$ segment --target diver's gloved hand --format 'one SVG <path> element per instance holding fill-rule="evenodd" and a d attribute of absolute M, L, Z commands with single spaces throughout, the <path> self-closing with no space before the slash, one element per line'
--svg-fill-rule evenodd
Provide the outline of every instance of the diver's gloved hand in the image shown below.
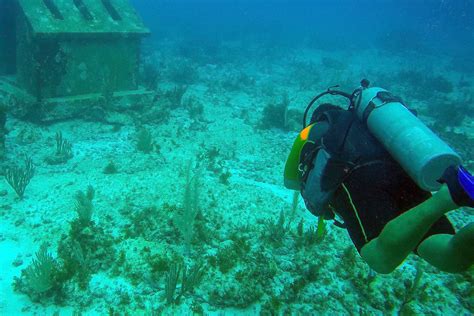
<path fill-rule="evenodd" d="M 449 166 L 445 171 L 442 176 L 438 181 L 438 182 L 447 184 L 452 200 L 459 206 L 465 206 L 474 208 L 474 178 L 466 169 L 461 166 Z"/>

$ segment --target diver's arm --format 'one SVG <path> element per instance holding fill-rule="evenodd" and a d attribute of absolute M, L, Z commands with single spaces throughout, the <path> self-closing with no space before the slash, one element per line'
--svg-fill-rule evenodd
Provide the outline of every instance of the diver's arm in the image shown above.
<path fill-rule="evenodd" d="M 438 192 L 424 202 L 400 215 L 386 224 L 379 236 L 362 247 L 361 256 L 374 270 L 380 273 L 389 273 L 397 267 L 420 242 L 433 224 L 444 214 L 461 206 L 474 207 L 474 178 L 462 167 L 449 167 L 439 182 L 445 183 Z M 422 242 L 418 248 L 420 255 L 427 261 L 441 270 L 449 272 L 457 272 L 465 270 L 474 263 L 474 253 L 472 249 L 474 245 L 474 224 L 470 223 L 454 235 L 440 234 L 431 236 Z"/>
<path fill-rule="evenodd" d="M 444 185 L 440 190 L 427 200 L 415 207 L 395 218 L 386 224 L 379 236 L 362 247 L 361 252 L 362 258 L 369 264 L 371 268 L 380 273 L 390 273 L 411 253 L 420 242 L 433 224 L 446 213 L 459 207 L 451 200 L 448 188 Z"/>
<path fill-rule="evenodd" d="M 432 265 L 445 272 L 462 272 L 467 270 L 470 266 L 474 264 L 474 222 L 465 226 L 454 235 L 444 234 L 437 234 L 429 237 L 418 246 L 418 252 L 420 256 Z"/>

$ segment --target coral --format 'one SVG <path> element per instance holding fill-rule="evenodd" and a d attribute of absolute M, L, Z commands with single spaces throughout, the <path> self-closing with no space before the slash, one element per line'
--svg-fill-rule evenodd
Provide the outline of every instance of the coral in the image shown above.
<path fill-rule="evenodd" d="M 287 118 L 288 106 L 290 102 L 287 94 L 285 94 L 282 99 L 281 103 L 271 104 L 271 103 L 264 107 L 262 117 L 260 122 L 259 127 L 263 129 L 278 128 L 284 130 L 288 130 Z"/>
<path fill-rule="evenodd" d="M 232 175 L 233 174 L 229 171 L 223 171 L 219 176 L 219 182 L 225 185 L 229 185 L 230 183 L 230 181 L 229 180 Z"/>
<path fill-rule="evenodd" d="M 6 168 L 5 177 L 8 183 L 15 191 L 20 199 L 23 199 L 25 190 L 27 186 L 30 182 L 34 175 L 35 168 L 30 158 L 25 159 L 25 167 L 23 168 L 15 166 L 16 167 Z"/>
<path fill-rule="evenodd" d="M 256 83 L 256 80 L 248 74 L 242 71 L 233 71 L 229 73 L 217 83 L 223 89 L 227 91 L 246 91 L 250 90 L 254 88 Z"/>
<path fill-rule="evenodd" d="M 293 194 L 291 208 L 289 212 L 289 220 L 288 218 L 289 223 L 292 223 L 295 218 L 297 214 L 299 204 L 299 200 L 300 192 L 298 191 L 294 191 Z"/>
<path fill-rule="evenodd" d="M 174 214 L 173 222 L 180 232 L 184 242 L 185 246 L 188 251 L 195 232 L 194 227 L 195 220 L 199 210 L 200 171 L 198 170 L 194 176 L 191 175 L 191 162 L 189 162 L 186 171 L 186 181 L 183 202 L 183 208 Z"/>
<path fill-rule="evenodd" d="M 434 77 L 428 76 L 427 77 L 426 76 L 424 85 L 430 88 L 435 91 L 442 93 L 450 93 L 454 90 L 454 86 L 453 85 L 446 77 L 439 75 L 437 76 L 432 76 Z"/>
<path fill-rule="evenodd" d="M 322 242 L 327 232 L 326 231 L 324 220 L 321 216 L 320 218 L 319 216 L 318 223 L 316 230 L 313 226 L 310 226 L 308 230 L 304 231 L 304 221 L 302 218 L 297 227 L 297 233 L 295 241 L 298 248 L 304 246 L 309 247 Z"/>
<path fill-rule="evenodd" d="M 196 68 L 194 64 L 185 59 L 181 59 L 174 62 L 169 65 L 166 71 L 166 76 L 172 81 L 178 84 L 191 84 L 195 82 L 198 77 L 198 73 Z"/>
<path fill-rule="evenodd" d="M 438 122 L 444 126 L 444 128 L 449 127 L 459 126 L 463 121 L 466 117 L 465 108 L 465 103 L 461 102 L 444 99 L 431 102 L 428 107 L 429 112 L 428 114 L 432 117 Z"/>
<path fill-rule="evenodd" d="M 36 258 L 32 261 L 31 265 L 26 268 L 23 272 L 24 279 L 25 285 L 35 293 L 43 293 L 51 289 L 54 285 L 54 275 L 58 268 L 58 263 L 47 250 L 47 245 L 43 243 L 40 248 L 36 254 Z"/>
<path fill-rule="evenodd" d="M 474 160 L 471 158 L 474 157 L 474 147 L 472 146 L 473 136 L 467 133 L 460 133 L 452 131 L 446 128 L 442 121 L 437 121 L 435 124 L 430 126 L 443 140 L 447 141 L 450 146 L 463 157 L 472 157 L 465 160 L 465 164 L 468 169 L 474 169 Z"/>
<path fill-rule="evenodd" d="M 424 76 L 422 72 L 409 69 L 411 70 L 400 70 L 396 76 L 395 80 L 409 87 L 410 87 L 414 88 L 419 86 L 424 83 Z"/>
<path fill-rule="evenodd" d="M 197 101 L 196 101 L 194 97 L 191 96 L 187 98 L 188 99 L 184 102 L 184 106 L 188 111 L 190 118 L 194 120 L 198 120 L 202 118 L 204 113 L 204 108 L 203 104 Z"/>
<path fill-rule="evenodd" d="M 93 206 L 92 201 L 94 197 L 95 193 L 94 188 L 90 185 L 89 185 L 85 194 L 82 190 L 77 192 L 75 198 L 76 200 L 74 209 L 77 213 L 79 222 L 84 226 L 87 226 L 91 224 L 93 210 Z"/>
<path fill-rule="evenodd" d="M 155 235 L 157 226 L 158 226 L 161 219 L 160 217 L 160 213 L 155 206 L 148 206 L 131 212 L 129 216 L 130 224 L 127 224 L 124 230 L 125 236 L 135 238 L 140 236 L 146 240 L 153 240 Z"/>
<path fill-rule="evenodd" d="M 286 219 L 284 211 L 281 211 L 278 219 L 276 222 L 268 221 L 267 226 L 264 233 L 266 238 L 273 246 L 278 247 L 282 246 L 284 239 L 289 231 L 290 229 L 289 223 Z"/>
<path fill-rule="evenodd" d="M 169 105 L 171 109 L 175 109 L 183 105 L 182 104 L 183 97 L 187 90 L 187 86 L 183 85 L 178 85 L 180 86 L 176 86 L 171 90 L 169 90 L 164 93 L 164 97 L 169 103 Z"/>
<path fill-rule="evenodd" d="M 147 255 L 146 258 L 147 263 L 151 269 L 152 274 L 160 274 L 168 271 L 171 269 L 172 261 L 173 259 L 169 257 L 166 253 L 157 253 L 159 254 L 151 255 Z"/>
<path fill-rule="evenodd" d="M 45 158 L 45 162 L 51 165 L 56 165 L 61 164 L 66 162 L 73 157 L 72 146 L 72 145 L 68 140 L 64 139 L 61 132 L 60 131 L 56 133 L 56 150 L 54 154 L 49 156 Z"/>
<path fill-rule="evenodd" d="M 244 266 L 242 271 L 235 276 L 235 281 L 222 283 L 220 286 L 214 286 L 209 294 L 209 301 L 212 305 L 226 308 L 231 307 L 246 308 L 260 299 L 264 294 L 263 284 L 266 282 L 262 280 L 267 277 L 265 271 L 256 269 L 255 265 L 250 265 L 248 266 Z M 266 281 L 269 282 L 271 278 Z"/>
<path fill-rule="evenodd" d="M 438 93 L 445 94 L 450 93 L 454 91 L 454 87 L 452 83 L 445 77 L 441 75 L 432 75 L 424 73 L 420 71 L 414 70 L 401 70 L 395 77 L 394 81 L 398 82 L 405 86 L 408 90 L 411 96 L 420 99 L 433 99 L 434 93 Z"/>
<path fill-rule="evenodd" d="M 118 169 L 117 166 L 114 161 L 109 161 L 109 162 L 103 169 L 103 173 L 106 174 L 114 174 L 118 173 Z"/>
<path fill-rule="evenodd" d="M 203 150 L 198 154 L 198 158 L 200 162 L 206 166 L 206 169 L 216 175 L 220 183 L 226 185 L 230 184 L 229 180 L 232 175 L 226 166 L 226 159 L 222 153 L 220 148 L 213 146 L 209 147 L 205 147 L 205 144 L 201 144 Z"/>
<path fill-rule="evenodd" d="M 405 293 L 405 297 L 403 298 L 401 306 L 400 306 L 398 314 L 401 315 L 410 314 L 410 313 L 406 311 L 409 309 L 409 303 L 413 301 L 420 290 L 420 286 L 422 278 L 424 272 L 423 265 L 422 261 L 419 261 L 416 269 L 416 273 L 413 282 L 407 286 L 407 289 Z"/>
<path fill-rule="evenodd" d="M 189 270 L 185 264 L 177 263 L 172 265 L 165 278 L 165 298 L 167 304 L 177 304 L 184 295 L 193 293 L 195 288 L 199 285 L 202 280 L 204 276 L 205 271 L 205 267 L 203 264 L 197 263 Z M 181 277 L 181 283 L 179 291 L 176 295 L 177 287 Z"/>
<path fill-rule="evenodd" d="M 143 84 L 147 89 L 152 90 L 156 90 L 157 88 L 160 75 L 157 65 L 153 63 L 149 62 L 143 65 L 143 68 L 141 74 L 141 80 Z"/>
<path fill-rule="evenodd" d="M 30 265 L 23 270 L 20 278 L 15 278 L 14 283 L 14 289 L 29 296 L 34 302 L 41 302 L 53 297 L 58 302 L 62 299 L 64 280 L 62 277 L 62 268 L 57 259 L 54 258 L 48 251 L 47 243 L 43 243 L 40 247 Z"/>
<path fill-rule="evenodd" d="M 40 131 L 33 126 L 25 126 L 19 130 L 17 135 L 16 137 L 16 141 L 18 144 L 25 145 L 30 145 L 36 143 L 41 140 L 41 135 Z"/>
<path fill-rule="evenodd" d="M 314 62 L 302 61 L 295 61 L 289 65 L 290 67 L 290 74 L 288 78 L 291 84 L 296 84 L 300 89 L 305 90 L 313 88 L 321 82 L 321 75 L 320 71 L 321 67 Z"/>
<path fill-rule="evenodd" d="M 7 116 L 7 106 L 0 102 L 0 159 L 4 157 L 5 153 L 5 136 L 7 133 L 7 131 L 5 127 Z"/>
<path fill-rule="evenodd" d="M 111 109 L 113 106 L 114 97 L 114 93 L 117 89 L 117 75 L 108 70 L 103 70 L 102 77 L 102 85 L 101 90 L 103 103 L 102 104 L 103 109 Z"/>
<path fill-rule="evenodd" d="M 88 186 L 86 193 L 79 191 L 75 197 L 75 210 L 78 217 L 71 222 L 68 234 L 63 234 L 58 244 L 57 252 L 62 264 L 59 274 L 63 283 L 69 282 L 76 282 L 80 289 L 84 290 L 88 288 L 89 281 L 93 273 L 110 268 L 115 259 L 115 250 L 113 247 L 113 238 L 104 232 L 102 228 L 97 226 L 92 220 L 93 205 L 92 203 L 95 193 L 92 186 Z"/>
<path fill-rule="evenodd" d="M 57 255 L 63 262 L 62 274 L 64 279 L 68 281 L 75 281 L 84 291 L 87 287 L 92 274 L 102 270 L 106 270 L 110 268 L 116 257 L 113 245 L 113 238 L 105 232 L 92 221 L 86 226 L 78 218 L 71 223 L 71 227 L 68 234 L 62 235 L 58 245 Z"/>
<path fill-rule="evenodd" d="M 172 89 L 163 91 L 159 90 L 155 91 L 154 97 L 145 109 L 139 113 L 139 119 L 141 123 L 161 123 L 168 120 L 170 117 L 171 111 L 184 106 L 183 97 L 187 90 L 187 87 L 183 85 L 178 85 Z"/>
<path fill-rule="evenodd" d="M 59 260 L 53 258 L 47 251 L 46 245 L 42 245 L 32 264 L 23 271 L 21 278 L 16 280 L 16 288 L 20 291 L 27 294 L 35 300 L 53 297 L 58 303 L 62 298 L 62 290 L 65 285 L 75 281 L 81 290 L 86 290 L 93 271 L 109 268 L 115 257 L 115 252 L 112 246 L 112 239 L 91 221 L 92 209 L 92 200 L 94 196 L 94 189 L 89 185 L 87 193 L 77 192 L 75 209 L 79 217 L 71 223 L 71 228 L 68 235 L 63 235 L 59 242 L 57 251 Z"/>
<path fill-rule="evenodd" d="M 140 151 L 147 154 L 151 152 L 155 147 L 154 141 L 151 132 L 149 132 L 146 128 L 142 127 L 137 134 L 136 141 L 136 149 Z"/>
<path fill-rule="evenodd" d="M 226 246 L 228 247 L 220 248 L 218 252 L 214 260 L 214 257 L 211 261 L 212 264 L 217 266 L 222 273 L 224 274 L 228 273 L 231 269 L 233 269 L 238 262 L 240 258 L 239 258 L 238 254 L 233 247 L 232 247 Z"/>

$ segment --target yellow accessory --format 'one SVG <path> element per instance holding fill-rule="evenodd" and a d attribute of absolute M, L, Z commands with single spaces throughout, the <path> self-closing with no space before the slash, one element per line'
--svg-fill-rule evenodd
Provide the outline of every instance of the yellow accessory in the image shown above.
<path fill-rule="evenodd" d="M 302 170 L 300 170 L 300 158 L 301 152 L 304 146 L 308 140 L 309 135 L 312 128 L 315 124 L 311 124 L 301 131 L 295 140 L 289 155 L 286 162 L 284 173 L 284 184 L 286 188 L 294 190 L 300 190 L 301 182 Z"/>

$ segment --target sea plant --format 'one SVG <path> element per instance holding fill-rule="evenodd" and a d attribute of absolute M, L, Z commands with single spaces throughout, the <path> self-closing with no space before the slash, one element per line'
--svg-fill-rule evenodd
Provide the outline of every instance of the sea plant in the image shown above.
<path fill-rule="evenodd" d="M 151 132 L 149 131 L 145 128 L 141 128 L 138 133 L 137 136 L 137 141 L 136 146 L 137 150 L 138 150 L 144 153 L 150 153 L 154 148 L 154 141 Z"/>
<path fill-rule="evenodd" d="M 429 76 L 425 78 L 425 85 L 435 91 L 442 93 L 449 93 L 453 92 L 454 88 L 453 84 L 445 77 L 441 75 L 437 75 L 439 76 Z"/>
<path fill-rule="evenodd" d="M 194 223 L 199 210 L 200 176 L 200 169 L 193 175 L 191 175 L 191 162 L 189 162 L 186 171 L 186 181 L 182 209 L 178 211 L 174 214 L 173 221 L 174 224 L 178 229 L 183 239 L 187 251 L 189 251 L 190 245 L 194 236 Z"/>
<path fill-rule="evenodd" d="M 73 156 L 72 151 L 72 145 L 68 140 L 64 139 L 61 132 L 60 131 L 56 133 L 56 155 L 59 156 L 63 156 L 69 159 L 69 158 Z"/>
<path fill-rule="evenodd" d="M 399 310 L 399 315 L 405 313 L 408 308 L 410 302 L 411 302 L 415 299 L 416 295 L 420 289 L 421 280 L 424 273 L 424 269 L 422 261 L 419 261 L 416 267 L 416 271 L 414 279 L 412 283 L 408 285 L 405 293 L 405 297 L 403 298 L 402 303 Z"/>
<path fill-rule="evenodd" d="M 289 223 L 292 223 L 295 218 L 297 214 L 299 202 L 299 198 L 300 192 L 298 191 L 294 191 L 293 193 L 291 209 L 289 215 Z"/>
<path fill-rule="evenodd" d="M 236 266 L 241 258 L 238 253 L 236 248 L 232 246 L 226 246 L 220 249 L 219 249 L 215 257 L 212 257 L 211 264 L 215 265 L 219 269 L 221 273 L 225 274 L 227 273 Z"/>
<path fill-rule="evenodd" d="M 467 116 L 465 109 L 468 102 L 461 102 L 460 100 L 456 100 L 444 99 L 439 98 L 431 102 L 428 108 L 429 112 L 428 114 L 432 117 L 444 127 L 442 128 L 459 126 Z"/>
<path fill-rule="evenodd" d="M 72 145 L 67 139 L 63 138 L 62 132 L 58 131 L 56 134 L 56 150 L 54 154 L 47 157 L 45 159 L 46 162 L 51 165 L 56 165 L 61 164 L 66 162 L 73 157 L 72 146 Z"/>
<path fill-rule="evenodd" d="M 319 216 L 318 221 L 318 223 L 316 231 L 316 235 L 318 240 L 322 240 L 325 236 L 327 233 L 326 227 L 325 225 L 324 218 L 323 216 Z"/>
<path fill-rule="evenodd" d="M 304 231 L 304 221 L 302 218 L 297 227 L 296 241 L 295 239 L 297 247 L 306 246 L 311 246 L 321 242 L 327 234 L 327 230 L 322 215 L 318 219 L 318 223 L 316 227 L 310 226 L 308 230 Z"/>
<path fill-rule="evenodd" d="M 5 151 L 5 136 L 7 133 L 5 126 L 7 118 L 7 112 L 8 108 L 7 107 L 4 103 L 0 102 L 0 158 L 4 157 Z"/>
<path fill-rule="evenodd" d="M 95 193 L 94 188 L 90 185 L 89 185 L 86 192 L 80 191 L 77 192 L 75 198 L 76 200 L 74 209 L 78 216 L 78 219 L 82 226 L 86 226 L 90 224 L 92 218 L 93 208 L 93 203 L 92 203 Z"/>
<path fill-rule="evenodd" d="M 163 218 L 159 217 L 160 213 L 155 206 L 151 206 L 143 208 L 137 209 L 130 213 L 129 217 L 130 223 L 125 227 L 124 232 L 126 237 L 130 237 L 134 238 L 140 236 L 146 240 L 152 240 L 157 238 L 156 235 L 159 231 L 157 228 Z"/>
<path fill-rule="evenodd" d="M 93 203 L 95 192 L 92 186 L 88 186 L 86 192 L 78 191 L 75 196 L 75 204 L 74 209 L 78 216 L 70 222 L 70 229 L 67 234 L 63 234 L 58 243 L 57 253 L 62 263 L 61 275 L 63 280 L 76 282 L 80 289 L 84 290 L 87 289 L 92 274 L 100 270 L 106 269 L 110 268 L 113 262 L 117 259 L 113 245 L 113 237 L 104 231 L 104 229 L 97 225 L 92 220 L 92 216 L 94 208 Z"/>
<path fill-rule="evenodd" d="M 256 81 L 255 78 L 241 70 L 236 71 L 227 73 L 225 77 L 219 80 L 219 84 L 224 90 L 231 91 L 247 91 L 250 89 L 254 89 Z"/>
<path fill-rule="evenodd" d="M 182 263 L 173 263 L 165 278 L 165 297 L 167 305 L 177 304 L 184 295 L 193 293 L 195 288 L 200 284 L 204 275 L 205 270 L 205 266 L 200 263 L 196 263 L 192 268 L 188 270 L 187 266 Z M 179 291 L 177 292 L 178 283 L 181 278 L 181 282 Z"/>
<path fill-rule="evenodd" d="M 25 190 L 27 186 L 30 182 L 34 175 L 35 168 L 32 162 L 31 158 L 27 157 L 25 161 L 25 166 L 24 168 L 16 166 L 6 169 L 5 177 L 7 182 L 14 190 L 17 194 L 20 199 L 23 199 Z"/>
<path fill-rule="evenodd" d="M 118 171 L 118 169 L 114 161 L 109 161 L 109 163 L 104 167 L 103 172 L 105 174 L 116 174 Z"/>
<path fill-rule="evenodd" d="M 447 94 L 454 91 L 454 85 L 445 77 L 441 75 L 433 75 L 425 74 L 424 72 L 410 69 L 411 70 L 400 70 L 397 74 L 394 79 L 395 80 L 403 84 L 408 90 L 411 96 L 420 99 L 426 99 L 433 98 L 436 92 L 443 94 Z"/>
<path fill-rule="evenodd" d="M 267 225 L 264 233 L 269 241 L 275 246 L 277 247 L 281 246 L 286 235 L 289 230 L 289 223 L 286 219 L 285 212 L 282 210 L 276 222 L 270 221 L 267 222 Z"/>
<path fill-rule="evenodd" d="M 111 109 L 113 105 L 114 95 L 115 90 L 116 92 L 117 82 L 117 75 L 113 73 L 109 70 L 105 70 L 103 74 L 102 92 L 103 108 L 106 109 Z"/>
<path fill-rule="evenodd" d="M 142 77 L 142 81 L 145 87 L 150 90 L 155 91 L 157 88 L 160 75 L 158 68 L 155 63 L 148 62 L 143 65 Z"/>
<path fill-rule="evenodd" d="M 311 225 L 309 229 L 305 234 L 305 245 L 310 246 L 320 242 L 323 240 L 326 234 L 326 229 L 323 217 L 321 215 L 318 219 L 318 223 L 316 229 L 312 226 Z"/>
<path fill-rule="evenodd" d="M 30 295 L 35 295 L 42 294 L 52 289 L 55 285 L 55 276 L 60 268 L 57 261 L 48 251 L 47 246 L 44 242 L 40 247 L 36 254 L 36 257 L 27 268 L 22 271 L 22 283 L 25 287 L 24 291 Z"/>
<path fill-rule="evenodd" d="M 164 98 L 168 100 L 171 109 L 175 109 L 181 106 L 182 105 L 183 97 L 187 90 L 187 86 L 183 85 L 178 85 L 180 86 L 176 86 L 171 90 L 169 90 L 164 93 Z"/>
<path fill-rule="evenodd" d="M 219 182 L 225 185 L 229 185 L 230 183 L 230 181 L 229 180 L 232 175 L 232 174 L 229 170 L 222 172 L 219 176 Z"/>
<path fill-rule="evenodd" d="M 197 69 L 194 64 L 186 60 L 180 60 L 170 64 L 167 70 L 167 75 L 170 80 L 176 83 L 181 84 L 193 84 L 198 77 Z"/>
<path fill-rule="evenodd" d="M 203 104 L 195 100 L 194 96 L 189 96 L 185 102 L 184 106 L 188 111 L 190 118 L 194 120 L 197 120 L 203 117 L 204 112 L 204 108 Z"/>
<path fill-rule="evenodd" d="M 259 126 L 263 129 L 278 128 L 284 130 L 288 130 L 288 108 L 290 101 L 287 94 L 284 94 L 280 103 L 270 103 L 265 106 L 263 110 L 263 114 Z"/>
<path fill-rule="evenodd" d="M 322 78 L 320 71 L 321 71 L 321 66 L 313 62 L 303 61 L 295 61 L 290 63 L 289 67 L 290 73 L 288 79 L 292 84 L 296 84 L 300 89 L 304 90 L 308 90 L 313 88 L 321 82 Z"/>

